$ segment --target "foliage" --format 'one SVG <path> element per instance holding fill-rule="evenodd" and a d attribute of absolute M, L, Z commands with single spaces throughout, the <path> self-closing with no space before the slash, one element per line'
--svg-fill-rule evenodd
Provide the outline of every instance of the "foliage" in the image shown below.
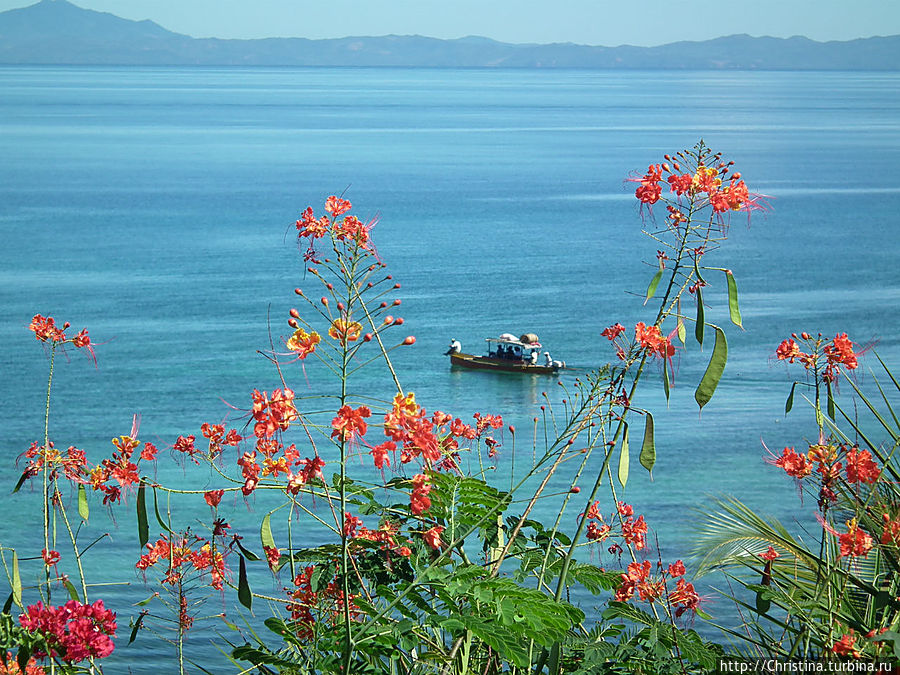
<path fill-rule="evenodd" d="M 872 372 L 872 383 L 880 401 L 867 396 L 853 378 L 860 352 L 844 333 L 829 339 L 804 333 L 785 340 L 776 351 L 776 359 L 803 365 L 808 379 L 793 383 L 785 408 L 790 413 L 797 386 L 807 389 L 818 433 L 806 452 L 787 447 L 769 461 L 782 469 L 816 505 L 813 542 L 804 542 L 775 519 L 759 516 L 736 498 L 718 500 L 715 510 L 707 511 L 700 541 L 703 558 L 700 571 L 724 570 L 749 593 L 734 599 L 744 611 L 745 625 L 731 632 L 744 640 L 748 651 L 794 658 L 899 658 L 900 596 L 900 521 L 900 497 L 893 458 L 900 441 L 900 425 L 890 398 L 900 393 L 897 379 L 879 359 L 889 384 L 885 387 Z M 855 401 L 853 408 L 841 406 L 836 397 L 839 379 L 853 390 Z M 876 444 L 874 433 L 862 422 L 866 415 L 886 439 Z"/>
<path fill-rule="evenodd" d="M 83 526 L 89 522 L 92 498 L 114 508 L 133 494 L 136 535 L 143 552 L 134 566 L 156 590 L 131 619 L 130 643 L 154 633 L 174 646 L 181 673 L 192 667 L 185 654 L 196 622 L 211 619 L 200 613 L 209 593 L 225 593 L 249 612 L 272 614 L 263 621 L 266 632 L 225 622 L 241 636 L 226 642 L 238 673 L 686 672 L 711 667 L 720 650 L 684 626 L 701 602 L 680 559 L 667 563 L 649 558 L 649 527 L 642 514 L 620 499 L 612 472 L 623 489 L 629 480 L 633 439 L 641 438 L 638 461 L 651 472 L 656 460 L 654 415 L 636 405 L 639 381 L 654 363 L 667 399 L 674 376 L 673 357 L 694 322 L 694 337 L 701 345 L 713 331 L 709 363 L 695 391 L 698 407 L 708 405 L 727 365 L 727 341 L 724 329 L 705 320 L 704 288 L 709 271 L 723 272 L 730 320 L 740 326 L 737 285 L 729 269 L 704 266 L 704 258 L 726 240 L 728 214 L 760 208 L 739 174 L 701 142 L 632 178 L 645 217 L 645 232 L 659 248 L 644 303 L 656 298 L 660 305 L 647 322 L 638 322 L 632 332 L 617 322 L 602 331 L 616 352 L 613 362 L 564 386 L 566 399 L 542 408 L 546 442 L 533 447 L 534 462 L 502 486 L 493 478 L 505 445 L 516 447 L 516 431 L 498 413 L 472 413 L 471 423 L 440 410 L 428 414 L 413 392 L 404 391 L 389 354 L 416 344 L 414 336 L 403 336 L 399 286 L 374 249 L 374 221 L 362 222 L 351 211 L 350 201 L 330 196 L 318 217 L 310 206 L 295 223 L 307 282 L 316 289 L 296 288 L 305 310 L 290 309 L 290 334 L 265 354 L 273 367 L 273 382 L 251 392 L 232 424 L 203 422 L 197 432 L 181 435 L 169 447 L 183 464 L 189 487 L 165 485 L 148 478 L 161 460 L 154 444 L 140 441 L 138 418 L 129 433 L 113 439 L 114 450 L 96 465 L 74 446 L 61 453 L 49 437 L 51 390 L 55 355 L 70 345 L 95 357 L 86 331 L 69 338 L 51 319 L 36 315 L 30 327 L 50 354 L 44 434 L 25 453 L 28 462 L 19 484 L 41 483 L 45 548 L 40 583 L 22 587 L 17 556 L 10 548 L 3 560 L 13 593 L 5 613 L 7 643 L 25 662 L 33 654 L 65 673 L 81 660 L 90 672 L 100 672 L 117 628 L 100 604 L 90 603 L 81 557 L 95 544 L 84 542 Z M 62 647 L 77 630 L 25 618 L 64 592 L 76 614 L 92 620 L 97 640 L 76 651 Z M 332 374 L 332 390 L 299 397 L 289 382 L 302 367 Z M 570 601 L 571 591 L 582 588 L 608 606 L 597 627 Z M 357 384 L 360 369 L 378 369 L 393 395 L 379 401 Z M 602 545 L 625 561 L 623 570 L 604 570 L 582 560 L 582 552 Z M 247 532 L 229 523 L 235 505 L 251 504 L 259 525 Z M 183 521 L 179 508 L 206 503 L 208 522 Z M 267 570 L 284 591 L 262 594 L 256 581 Z M 533 518 L 538 502 L 550 505 L 559 514 L 551 524 Z M 567 470 L 565 494 L 549 494 L 551 477 Z M 607 477 L 609 507 L 601 507 L 600 486 Z M 577 481 L 597 473 L 583 495 Z M 667 209 L 660 224 L 653 219 L 653 207 Z M 25 613 L 17 625 L 12 616 L 13 603 Z M 57 551 L 62 540 L 71 549 L 64 557 Z M 25 596 L 40 598 L 27 609 Z"/>

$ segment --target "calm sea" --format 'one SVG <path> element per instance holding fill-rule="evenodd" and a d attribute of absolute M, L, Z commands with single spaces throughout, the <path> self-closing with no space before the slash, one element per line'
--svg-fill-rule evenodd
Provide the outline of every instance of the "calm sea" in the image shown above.
<path fill-rule="evenodd" d="M 707 360 L 692 343 L 679 357 L 673 398 L 666 407 L 657 372 L 651 373 L 639 402 L 656 414 L 659 460 L 652 480 L 634 467 L 625 496 L 655 529 L 664 562 L 688 555 L 697 508 L 708 494 L 738 494 L 754 506 L 789 521 L 800 508 L 793 484 L 763 462 L 763 442 L 775 450 L 809 440 L 814 426 L 803 404 L 785 420 L 782 409 L 792 376 L 770 357 L 780 340 L 795 331 L 849 334 L 900 367 L 898 232 L 900 205 L 900 75 L 888 73 L 726 73 L 367 69 L 0 68 L 0 369 L 0 446 L 3 450 L 0 543 L 27 556 L 41 550 L 37 494 L 8 495 L 21 470 L 15 458 L 42 434 L 47 358 L 25 327 L 36 312 L 88 327 L 97 346 L 98 368 L 77 353 L 57 368 L 50 435 L 60 446 L 78 445 L 96 459 L 110 452 L 109 438 L 130 432 L 133 413 L 142 414 L 141 438 L 165 445 L 233 412 L 223 401 L 247 408 L 250 390 L 278 387 L 277 373 L 256 351 L 283 335 L 295 285 L 315 289 L 292 242 L 292 223 L 308 204 L 319 210 L 327 195 L 344 192 L 361 218 L 381 217 L 374 236 L 381 256 L 401 285 L 402 313 L 417 345 L 396 353 L 397 374 L 422 405 L 467 418 L 475 411 L 500 413 L 520 430 L 515 449 L 520 461 L 531 456 L 530 430 L 544 391 L 556 402 L 563 396 L 556 379 L 451 371 L 442 353 L 452 337 L 478 352 L 484 336 L 535 331 L 555 356 L 580 369 L 596 367 L 613 357 L 599 330 L 617 321 L 627 325 L 653 317 L 640 303 L 658 247 L 641 235 L 641 215 L 625 177 L 700 139 L 733 159 L 753 191 L 771 196 L 772 211 L 733 219 L 728 242 L 710 263 L 733 269 L 740 287 L 745 331 L 730 330 L 730 361 L 713 403 L 699 417 L 691 394 Z M 94 590 L 119 612 L 122 630 L 146 591 L 130 569 L 139 552 L 130 502 L 109 522 L 96 502 L 85 538 L 112 532 L 85 557 L 96 578 L 127 584 Z M 106 672 L 155 672 L 172 653 L 147 637 L 129 647 L 121 643 Z M 322 385 L 324 373 L 310 361 L 305 370 L 289 367 L 286 375 L 300 395 Z M 220 663 L 207 629 L 192 634 L 194 652 L 206 665 Z M 722 280 L 712 276 L 711 317 L 723 323 Z M 506 436 L 497 480 L 509 475 L 513 442 Z M 364 392 L 384 392 L 381 373 L 357 382 Z M 713 597 L 707 609 L 727 622 L 731 607 Z M 215 596 L 206 610 L 243 620 Z M 159 477 L 176 482 L 185 474 L 167 462 Z M 282 583 L 261 578 L 259 590 L 278 594 Z M 565 491 L 572 481 L 561 473 L 552 488 Z M 271 507 L 251 500 L 254 518 Z M 613 567 L 617 560 L 604 553 L 594 560 Z"/>

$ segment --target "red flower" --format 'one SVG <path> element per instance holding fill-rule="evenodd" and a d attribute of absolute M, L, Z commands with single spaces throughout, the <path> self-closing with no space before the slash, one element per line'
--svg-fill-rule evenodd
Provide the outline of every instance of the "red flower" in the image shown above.
<path fill-rule="evenodd" d="M 43 559 L 46 566 L 49 567 L 53 566 L 57 564 L 61 558 L 61 554 L 57 551 L 53 550 L 42 549 L 41 554 Z"/>
<path fill-rule="evenodd" d="M 288 429 L 291 422 L 299 418 L 298 412 L 294 404 L 294 391 L 286 387 L 283 392 L 279 389 L 274 390 L 270 400 L 267 393 L 256 390 L 252 393 L 253 404 L 252 415 L 256 422 L 254 426 L 254 434 L 259 438 L 268 438 L 274 435 L 278 431 L 284 431 Z"/>
<path fill-rule="evenodd" d="M 642 515 L 636 520 L 629 518 L 622 524 L 622 534 L 626 542 L 633 545 L 636 549 L 640 550 L 646 548 L 646 536 L 648 528 Z"/>
<path fill-rule="evenodd" d="M 617 323 L 605 329 L 601 333 L 601 335 L 612 341 L 620 334 L 625 330 L 624 326 L 618 323 Z"/>
<path fill-rule="evenodd" d="M 876 482 L 881 474 L 877 464 L 872 459 L 871 453 L 867 450 L 860 450 L 857 448 L 853 448 L 847 451 L 846 458 L 846 473 L 848 483 L 854 483 L 859 482 L 868 484 L 872 484 Z"/>
<path fill-rule="evenodd" d="M 39 314 L 35 314 L 28 328 L 33 331 L 37 340 L 44 342 L 62 342 L 67 340 L 63 329 L 58 328 L 55 324 L 55 320 L 51 317 L 44 317 Z"/>
<path fill-rule="evenodd" d="M 274 571 L 278 565 L 280 558 L 280 550 L 276 547 L 264 546 L 263 548 L 266 559 L 270 569 Z"/>
<path fill-rule="evenodd" d="M 588 540 L 601 542 L 608 538 L 611 528 L 609 525 L 605 524 L 599 525 L 594 522 L 589 522 L 587 528 L 586 533 Z"/>
<path fill-rule="evenodd" d="M 142 450 L 139 457 L 143 460 L 151 461 L 155 460 L 158 450 L 152 443 L 145 442 Z"/>
<path fill-rule="evenodd" d="M 446 529 L 442 526 L 435 526 L 422 534 L 422 537 L 426 544 L 432 548 L 432 549 L 439 550 L 443 547 L 444 543 L 441 539 L 441 533 Z"/>
<path fill-rule="evenodd" d="M 847 656 L 851 656 L 855 658 L 860 658 L 861 656 L 860 652 L 854 647 L 856 640 L 853 629 L 850 629 L 850 634 L 843 634 L 840 640 L 832 646 L 831 651 L 839 655 Z"/>
<path fill-rule="evenodd" d="M 865 557 L 873 547 L 874 543 L 873 538 L 867 533 L 859 528 L 855 519 L 847 522 L 848 531 L 842 534 L 838 534 L 840 553 L 840 557 Z"/>
<path fill-rule="evenodd" d="M 117 629 L 115 613 L 105 609 L 103 601 L 99 600 L 91 604 L 83 604 L 71 599 L 63 607 L 45 606 L 42 601 L 26 608 L 26 613 L 20 616 L 20 623 L 28 631 L 40 633 L 45 639 L 50 648 L 50 655 L 57 655 L 66 663 L 75 663 L 92 658 L 103 658 L 109 656 L 114 650 L 113 638 Z M 47 655 L 36 651 L 34 655 L 40 658 Z"/>
<path fill-rule="evenodd" d="M 344 405 L 338 412 L 338 414 L 332 421 L 333 431 L 331 435 L 333 439 L 336 437 L 343 441 L 348 441 L 356 434 L 362 437 L 367 431 L 367 424 L 363 419 L 371 416 L 371 410 L 365 406 L 361 406 L 355 410 L 348 405 Z"/>
<path fill-rule="evenodd" d="M 675 613 L 676 618 L 681 616 L 686 611 L 696 611 L 700 601 L 700 596 L 697 594 L 693 585 L 680 577 L 677 582 L 675 591 L 669 594 L 669 602 L 676 608 Z"/>
<path fill-rule="evenodd" d="M 314 217 L 314 213 L 312 207 L 307 207 L 300 219 L 296 221 L 296 227 L 299 232 L 299 237 L 321 238 L 327 233 L 330 223 L 327 217 L 324 216 L 318 220 Z"/>
<path fill-rule="evenodd" d="M 189 436 L 179 436 L 173 447 L 174 450 L 193 456 L 197 451 L 195 445 L 195 438 L 194 434 Z"/>
<path fill-rule="evenodd" d="M 415 515 L 420 515 L 431 507 L 431 499 L 427 496 L 432 487 L 427 483 L 427 476 L 423 474 L 417 474 L 412 478 L 413 488 L 410 498 L 410 506 L 411 512 Z"/>
<path fill-rule="evenodd" d="M 781 467 L 788 475 L 798 479 L 808 476 L 812 471 L 813 467 L 812 463 L 806 457 L 795 452 L 793 448 L 784 448 L 782 457 L 774 461 L 775 465 Z"/>
<path fill-rule="evenodd" d="M 772 561 L 779 557 L 779 555 L 772 546 L 769 546 L 766 552 L 759 555 L 762 559 L 768 561 Z"/>
<path fill-rule="evenodd" d="M 212 507 L 216 507 L 219 505 L 224 494 L 223 488 L 218 490 L 214 490 L 208 491 L 204 493 L 204 498 L 207 504 Z"/>
<path fill-rule="evenodd" d="M 371 453 L 373 457 L 376 468 L 383 469 L 385 465 L 390 466 L 390 460 L 387 454 L 396 450 L 396 444 L 391 441 L 387 441 L 372 448 Z"/>
<path fill-rule="evenodd" d="M 313 458 L 307 458 L 303 460 L 303 465 L 301 468 L 301 473 L 304 483 L 309 483 L 316 479 L 325 480 L 321 470 L 324 466 L 325 462 L 317 456 Z"/>
<path fill-rule="evenodd" d="M 652 204 L 659 200 L 661 193 L 661 187 L 658 182 L 662 180 L 662 169 L 660 165 L 650 165 L 646 174 L 639 179 L 640 185 L 635 192 L 635 196 L 643 203 Z"/>
<path fill-rule="evenodd" d="M 331 196 L 326 200 L 325 207 L 325 211 L 332 214 L 335 218 L 339 217 L 351 209 L 352 205 L 350 201 L 335 196 Z"/>
<path fill-rule="evenodd" d="M 678 577 L 683 576 L 686 572 L 685 566 L 681 560 L 678 560 L 674 563 L 669 565 L 668 570 L 670 577 Z"/>
<path fill-rule="evenodd" d="M 802 355 L 798 346 L 793 339 L 787 339 L 782 342 L 776 350 L 776 357 L 780 360 L 787 360 L 791 363 Z"/>
<path fill-rule="evenodd" d="M 671 342 L 670 338 L 662 336 L 660 328 L 657 325 L 647 326 L 642 322 L 638 322 L 635 328 L 635 337 L 641 347 L 646 349 L 651 353 L 662 358 L 667 359 L 674 355 L 675 349 Z"/>

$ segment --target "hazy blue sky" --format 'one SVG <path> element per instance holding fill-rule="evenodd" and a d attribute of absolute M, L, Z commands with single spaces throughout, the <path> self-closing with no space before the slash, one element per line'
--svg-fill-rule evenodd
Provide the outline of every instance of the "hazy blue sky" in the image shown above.
<path fill-rule="evenodd" d="M 567 42 L 611 46 L 626 44 L 647 46 L 682 40 L 701 40 L 738 33 L 784 37 L 801 34 L 816 40 L 845 40 L 859 37 L 900 34 L 900 2 L 896 0 L 646 0 L 637 3 L 615 0 L 285 0 L 76 0 L 76 5 L 133 19 L 150 19 L 173 31 L 199 37 L 248 38 L 293 36 L 315 38 L 396 34 L 416 34 L 448 39 L 477 34 L 507 42 Z M 28 0 L 0 0 L 0 11 L 34 3 Z"/>

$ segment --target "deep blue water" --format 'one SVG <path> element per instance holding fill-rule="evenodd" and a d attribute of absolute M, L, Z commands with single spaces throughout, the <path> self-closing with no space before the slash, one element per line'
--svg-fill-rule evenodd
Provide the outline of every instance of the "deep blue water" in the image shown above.
<path fill-rule="evenodd" d="M 692 393 L 707 360 L 691 342 L 681 356 L 669 407 L 652 372 L 639 401 L 656 415 L 659 458 L 652 483 L 634 464 L 625 496 L 655 529 L 664 561 L 688 555 L 697 508 L 708 494 L 739 494 L 749 503 L 789 521 L 800 506 L 791 482 L 763 463 L 763 442 L 775 449 L 808 441 L 815 425 L 801 404 L 786 420 L 782 408 L 793 376 L 770 358 L 779 341 L 792 332 L 847 332 L 860 344 L 875 341 L 882 358 L 900 364 L 897 309 L 900 292 L 896 214 L 900 211 L 900 76 L 888 73 L 717 73 L 364 69 L 0 68 L 0 318 L 2 483 L 12 487 L 20 472 L 15 457 L 42 435 L 46 358 L 26 326 L 37 312 L 88 327 L 97 345 L 98 368 L 77 353 L 57 369 L 50 437 L 102 458 L 113 435 L 129 433 L 133 413 L 142 414 L 141 437 L 164 445 L 230 413 L 223 401 L 248 408 L 250 390 L 278 387 L 277 373 L 256 351 L 286 333 L 286 310 L 297 303 L 294 286 L 315 289 L 291 240 L 292 223 L 309 203 L 319 212 L 326 196 L 345 191 L 359 217 L 381 216 L 375 234 L 379 253 L 399 282 L 405 328 L 418 338 L 415 347 L 395 352 L 398 375 L 423 406 L 469 418 L 474 411 L 497 412 L 519 428 L 518 457 L 531 457 L 530 427 L 545 390 L 555 402 L 562 396 L 555 379 L 451 371 L 442 355 L 451 336 L 475 351 L 486 335 L 532 331 L 570 366 L 596 367 L 613 357 L 599 333 L 606 325 L 653 319 L 641 302 L 657 247 L 641 233 L 641 215 L 626 177 L 701 139 L 734 160 L 753 191 L 771 196 L 771 211 L 733 219 L 727 244 L 708 261 L 733 270 L 740 286 L 745 331 L 729 331 L 730 361 L 713 402 L 698 416 Z M 139 553 L 130 505 L 116 514 L 111 536 L 86 561 L 96 571 L 118 564 L 115 580 L 131 585 L 102 590 L 125 624 L 145 592 L 129 566 Z M 0 543 L 33 553 L 40 549 L 38 496 L 25 492 L 0 498 L 6 519 L 0 527 Z M 171 655 L 147 639 L 116 651 L 107 672 L 151 672 L 137 657 Z M 721 278 L 711 277 L 709 318 L 727 324 Z M 381 373 L 358 382 L 367 393 L 387 393 Z M 299 395 L 309 393 L 303 373 L 294 366 L 286 374 Z M 305 368 L 312 389 L 326 381 L 312 361 Z M 194 639 L 205 659 L 215 655 L 200 630 Z M 95 503 L 91 531 L 103 533 L 102 508 Z M 709 611 L 727 616 L 728 603 L 713 599 Z M 572 482 L 563 471 L 552 486 L 561 492 Z M 182 470 L 169 468 L 160 477 L 181 481 Z M 210 599 L 210 614 L 226 609 L 219 598 Z M 256 517 L 268 508 L 254 501 L 249 504 Z M 595 556 L 601 564 L 617 564 L 608 554 Z"/>

